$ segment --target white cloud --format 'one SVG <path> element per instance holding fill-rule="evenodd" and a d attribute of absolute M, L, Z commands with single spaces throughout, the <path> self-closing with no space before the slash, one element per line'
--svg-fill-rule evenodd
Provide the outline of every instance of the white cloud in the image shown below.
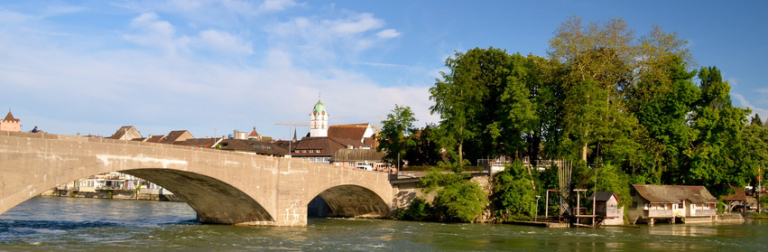
<path fill-rule="evenodd" d="M 136 34 L 124 35 L 123 37 L 127 40 L 143 46 L 157 47 L 168 53 L 175 53 L 180 48 L 185 48 L 187 43 L 188 43 L 190 39 L 184 36 L 177 38 L 175 36 L 175 30 L 173 25 L 166 21 L 160 20 L 158 16 L 154 13 L 144 13 L 130 21 L 130 27 L 141 32 Z"/>
<path fill-rule="evenodd" d="M 381 20 L 373 17 L 373 15 L 369 13 L 362 13 L 351 17 L 347 19 L 329 21 L 327 20 L 323 22 L 327 23 L 331 28 L 331 30 L 340 34 L 355 34 L 364 32 L 378 28 L 382 27 L 385 23 Z"/>
<path fill-rule="evenodd" d="M 398 32 L 394 29 L 386 29 L 377 33 L 377 37 L 385 39 L 392 38 L 394 38 L 400 36 L 400 33 Z"/>
<path fill-rule="evenodd" d="M 386 23 L 370 13 L 359 13 L 344 12 L 344 16 L 333 19 L 320 19 L 316 17 L 297 17 L 285 22 L 275 24 L 265 29 L 269 35 L 273 45 L 279 46 L 285 50 L 298 51 L 302 57 L 301 61 L 311 64 L 321 61 L 331 61 L 342 60 L 356 62 L 360 54 L 382 44 L 389 39 L 396 37 L 400 35 L 394 28 L 383 29 Z"/>
<path fill-rule="evenodd" d="M 253 52 L 251 44 L 241 41 L 241 39 L 226 32 L 213 30 L 207 30 L 200 32 L 200 38 L 203 43 L 207 45 L 222 51 L 243 54 L 252 54 Z"/>

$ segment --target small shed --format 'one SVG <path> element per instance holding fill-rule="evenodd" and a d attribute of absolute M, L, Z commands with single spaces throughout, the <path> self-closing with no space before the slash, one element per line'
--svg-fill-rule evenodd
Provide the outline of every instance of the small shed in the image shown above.
<path fill-rule="evenodd" d="M 728 212 L 746 212 L 747 200 L 746 192 L 744 189 L 732 186 L 731 187 L 733 193 L 726 195 L 723 199 L 724 203 L 728 206 Z"/>
<path fill-rule="evenodd" d="M 624 207 L 619 207 L 620 200 L 618 196 L 614 192 L 596 191 L 592 196 L 595 200 L 595 214 L 603 218 L 602 225 L 623 225 L 624 223 L 623 215 L 624 211 Z"/>

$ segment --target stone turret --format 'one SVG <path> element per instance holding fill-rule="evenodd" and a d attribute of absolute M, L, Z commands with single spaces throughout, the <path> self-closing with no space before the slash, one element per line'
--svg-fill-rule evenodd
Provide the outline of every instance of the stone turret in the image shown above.
<path fill-rule="evenodd" d="M 5 118 L 1 121 L 0 122 L 0 131 L 8 131 L 19 132 L 20 130 L 20 119 L 15 118 L 12 114 L 9 107 L 9 111 Z"/>

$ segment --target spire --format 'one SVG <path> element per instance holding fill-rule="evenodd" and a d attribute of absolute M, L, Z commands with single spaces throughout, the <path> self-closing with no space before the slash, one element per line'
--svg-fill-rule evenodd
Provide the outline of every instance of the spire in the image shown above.
<path fill-rule="evenodd" d="M 9 111 L 5 118 L 4 117 L 4 121 L 19 121 L 19 119 L 17 119 L 13 116 L 11 112 L 11 108 L 9 106 Z"/>
<path fill-rule="evenodd" d="M 294 135 L 292 141 L 295 142 L 297 141 L 297 133 L 295 128 L 294 131 Z"/>

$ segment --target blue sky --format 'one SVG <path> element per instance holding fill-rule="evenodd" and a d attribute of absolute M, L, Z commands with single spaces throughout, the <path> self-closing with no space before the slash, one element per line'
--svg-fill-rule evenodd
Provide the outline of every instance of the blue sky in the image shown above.
<path fill-rule="evenodd" d="M 50 133 L 110 135 L 122 125 L 134 125 L 145 135 L 167 134 L 171 130 L 187 129 L 196 137 L 231 134 L 233 130 L 249 130 L 254 126 L 261 134 L 284 139 L 292 135 L 287 127 L 274 125 L 279 122 L 306 123 L 320 93 L 333 123 L 375 123 L 398 104 L 410 106 L 416 113 L 418 127 L 438 120 L 438 116 L 429 114 L 430 101 L 428 92 L 439 72 L 445 70 L 444 61 L 456 51 L 493 46 L 514 53 L 545 55 L 554 30 L 570 16 L 576 15 L 587 21 L 605 21 L 611 18 L 623 18 L 639 36 L 647 33 L 654 24 L 689 41 L 689 48 L 699 66 L 717 66 L 732 86 L 731 94 L 734 105 L 748 108 L 768 119 L 768 88 L 761 74 L 767 69 L 768 43 L 768 2 L 684 1 L 465 1 L 302 1 L 282 0 L 254 1 L 225 0 L 221 1 L 4 1 L 0 2 L 0 109 L 11 107 L 14 115 L 22 120 L 22 130 L 27 131 L 36 125 Z M 299 135 L 308 132 L 308 128 L 299 128 Z"/>

